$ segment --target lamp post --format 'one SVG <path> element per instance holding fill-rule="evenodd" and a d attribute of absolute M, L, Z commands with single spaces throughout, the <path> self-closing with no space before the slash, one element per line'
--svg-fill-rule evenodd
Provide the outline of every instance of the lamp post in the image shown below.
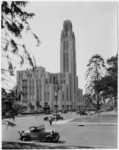
<path fill-rule="evenodd" d="M 57 119 L 57 101 L 58 93 L 59 92 L 55 91 L 55 95 L 56 107 L 56 121 Z"/>

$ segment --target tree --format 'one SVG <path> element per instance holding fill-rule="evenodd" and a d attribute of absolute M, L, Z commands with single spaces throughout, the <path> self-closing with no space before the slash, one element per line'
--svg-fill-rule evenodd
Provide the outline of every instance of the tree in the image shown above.
<path fill-rule="evenodd" d="M 30 27 L 28 20 L 32 18 L 36 14 L 32 13 L 29 13 L 25 11 L 25 8 L 28 3 L 29 2 L 21 1 L 2 1 L 1 4 L 1 30 L 2 28 L 1 37 L 1 54 L 2 58 L 1 73 L 2 82 L 4 83 L 11 89 L 9 86 L 8 82 L 12 82 L 13 84 L 13 80 L 10 78 L 15 75 L 14 74 L 17 66 L 24 66 L 22 65 L 26 63 L 29 64 L 34 70 L 36 66 L 35 63 L 35 61 L 30 54 L 29 51 L 23 41 L 23 43 L 22 44 L 22 40 L 25 33 L 31 33 L 31 34 L 35 39 L 37 43 L 36 42 L 36 46 L 39 46 L 40 44 L 39 38 L 37 37 L 35 33 L 33 33 Z M 9 94 L 4 87 L 3 89 L 2 87 L 2 96 L 3 96 L 2 101 L 3 117 L 7 112 L 11 113 L 10 109 L 13 110 L 14 104 L 17 100 L 18 101 L 21 94 L 21 92 L 17 95 L 19 96 L 15 96 L 15 92 L 10 90 Z M 4 92 L 4 97 L 3 94 Z"/>
<path fill-rule="evenodd" d="M 107 75 L 104 77 L 102 79 L 100 83 L 101 84 L 101 88 L 100 90 L 105 97 L 113 97 L 114 99 L 114 106 L 116 109 L 117 105 L 117 82 L 118 78 L 117 80 L 118 72 L 117 74 L 118 62 L 118 56 L 116 56 L 118 55 L 114 56 L 108 59 L 107 62 L 108 66 L 107 71 Z"/>
<path fill-rule="evenodd" d="M 2 82 L 6 83 L 6 85 L 8 85 L 7 82 L 9 82 L 11 81 L 9 75 L 12 76 L 14 76 L 14 72 L 16 68 L 17 64 L 18 65 L 22 66 L 25 62 L 29 63 L 33 68 L 35 68 L 35 64 L 31 56 L 24 43 L 21 43 L 21 39 L 23 38 L 24 33 L 31 33 L 37 41 L 37 47 L 40 43 L 40 42 L 37 36 L 32 31 L 28 22 L 28 19 L 30 19 L 36 14 L 32 13 L 29 13 L 25 11 L 24 10 L 28 2 L 22 1 L 2 1 L 1 6 L 1 26 L 2 32 L 1 41 L 2 45 L 1 50 L 1 54 L 3 62 L 1 66 L 2 78 Z"/>
<path fill-rule="evenodd" d="M 6 92 L 6 91 L 3 87 L 2 90 L 2 116 L 3 118 L 8 117 L 6 116 L 12 117 L 18 114 L 19 112 L 23 107 L 21 104 L 19 104 L 21 97 L 21 95 L 25 97 L 26 99 L 26 97 L 22 92 L 18 93 L 17 90 L 17 88 L 15 91 L 11 90 L 8 91 L 10 92 Z"/>
<path fill-rule="evenodd" d="M 40 104 L 38 100 L 37 99 L 36 104 L 37 110 L 39 108 Z"/>
<path fill-rule="evenodd" d="M 29 108 L 30 106 L 31 111 L 34 110 L 34 105 L 31 103 L 29 103 Z"/>
<path fill-rule="evenodd" d="M 19 113 L 23 112 L 24 110 L 24 106 L 18 102 L 16 102 L 13 104 L 13 108 L 16 115 Z"/>
<path fill-rule="evenodd" d="M 86 93 L 90 94 L 93 96 L 91 97 L 96 96 L 97 104 L 97 108 L 98 112 L 100 108 L 99 107 L 99 103 L 100 99 L 99 95 L 100 91 L 100 81 L 104 75 L 105 69 L 105 64 L 104 60 L 100 55 L 96 54 L 97 55 L 93 55 L 89 61 L 88 65 L 87 66 L 88 68 L 86 72 Z"/>
<path fill-rule="evenodd" d="M 93 103 L 91 94 L 86 94 L 84 95 L 85 101 L 85 106 L 86 110 L 90 110 L 88 109 L 92 108 Z"/>
<path fill-rule="evenodd" d="M 49 107 L 48 102 L 45 102 L 44 105 L 43 109 L 45 113 L 50 112 L 50 105 Z"/>
<path fill-rule="evenodd" d="M 42 107 L 40 104 L 40 103 L 37 99 L 36 104 L 37 109 Z"/>

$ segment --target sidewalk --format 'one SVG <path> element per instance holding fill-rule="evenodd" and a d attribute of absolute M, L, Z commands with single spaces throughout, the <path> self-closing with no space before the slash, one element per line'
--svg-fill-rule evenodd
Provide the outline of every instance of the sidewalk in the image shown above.
<path fill-rule="evenodd" d="M 105 121 L 101 121 L 101 117 L 106 116 L 107 116 L 107 117 L 111 115 L 112 116 L 117 116 L 117 114 L 115 111 L 112 111 L 108 112 L 102 112 L 99 114 L 100 118 L 99 124 L 98 121 L 94 120 L 96 121 L 91 121 L 91 123 L 88 119 L 87 121 L 82 119 L 86 117 L 84 116 L 80 116 L 73 118 L 63 120 L 53 121 L 53 124 L 61 125 L 62 124 L 70 123 L 74 123 L 78 125 L 79 126 L 117 126 L 117 122 L 112 122 L 111 120 L 108 122 L 107 123 L 105 119 Z M 95 115 L 86 116 L 90 118 L 98 117 L 98 114 L 93 114 Z M 77 119 L 77 118 L 80 120 L 75 122 L 74 120 Z"/>
<path fill-rule="evenodd" d="M 117 126 L 117 123 L 108 123 L 98 122 L 100 123 L 96 122 L 82 122 L 76 125 L 81 126 Z"/>
<path fill-rule="evenodd" d="M 81 122 L 81 123 L 77 123 L 78 126 L 117 126 L 117 123 L 105 123 L 105 122 L 100 122 L 98 123 L 98 122 Z M 61 120 L 60 121 L 54 121 L 53 124 L 57 124 L 58 125 L 58 124 L 60 125 L 60 124 L 66 124 L 66 123 L 74 123 L 74 122 L 69 122 L 72 121 L 74 118 L 71 119 Z M 76 123 L 76 122 L 75 122 Z"/>
<path fill-rule="evenodd" d="M 71 118 L 71 119 L 62 120 L 58 121 L 53 121 L 53 124 L 60 124 L 71 123 L 70 121 L 71 121 L 75 118 Z"/>

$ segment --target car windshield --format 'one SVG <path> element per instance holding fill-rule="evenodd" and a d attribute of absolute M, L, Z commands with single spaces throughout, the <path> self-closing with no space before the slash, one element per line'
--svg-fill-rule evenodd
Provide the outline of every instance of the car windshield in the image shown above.
<path fill-rule="evenodd" d="M 35 126 L 29 128 L 30 131 L 33 132 L 37 132 L 45 129 L 45 126 L 43 125 L 39 126 L 35 127 Z"/>

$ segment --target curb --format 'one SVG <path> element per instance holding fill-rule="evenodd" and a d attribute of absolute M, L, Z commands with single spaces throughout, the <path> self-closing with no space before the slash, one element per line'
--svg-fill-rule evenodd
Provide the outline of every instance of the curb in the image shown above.
<path fill-rule="evenodd" d="M 104 149 L 105 147 L 106 149 L 109 148 L 107 149 L 117 148 L 116 144 L 115 146 L 111 146 L 107 145 L 109 146 L 99 145 L 86 145 L 82 144 L 84 145 L 70 144 L 66 143 L 68 144 L 57 144 L 57 145 L 53 143 L 43 143 L 27 142 L 12 142 L 2 141 L 2 149 L 92 149 L 99 148 L 97 149 L 102 148 Z"/>
<path fill-rule="evenodd" d="M 58 121 L 54 121 L 53 124 L 63 124 L 68 123 L 72 120 L 74 119 L 65 119 L 67 120 L 64 120 L 60 121 L 62 120 Z"/>
<path fill-rule="evenodd" d="M 80 149 L 84 148 L 87 149 L 94 149 L 94 147 L 92 146 L 73 145 L 65 144 L 67 145 L 63 144 L 60 144 L 56 145 L 53 143 L 52 145 L 50 142 L 50 146 L 47 142 L 47 144 L 43 143 L 26 142 L 7 142 L 3 141 L 2 144 L 2 148 L 5 149 L 75 149 L 73 148 Z"/>
<path fill-rule="evenodd" d="M 96 123 L 81 123 L 77 125 L 80 126 L 117 126 L 117 123 L 98 123 L 100 124 Z"/>

